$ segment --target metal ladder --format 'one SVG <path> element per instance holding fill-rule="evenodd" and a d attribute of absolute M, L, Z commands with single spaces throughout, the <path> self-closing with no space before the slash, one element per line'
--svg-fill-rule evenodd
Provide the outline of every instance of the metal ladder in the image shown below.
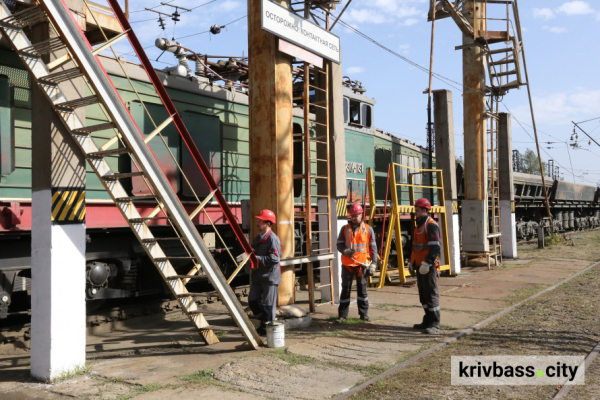
<path fill-rule="evenodd" d="M 148 147 L 149 137 L 143 138 L 128 111 L 75 21 L 71 13 L 60 0 L 41 0 L 40 5 L 12 14 L 4 3 L 0 3 L 0 29 L 31 74 L 34 81 L 44 94 L 131 228 L 183 310 L 206 343 L 211 344 L 219 341 L 213 330 L 231 330 L 232 327 L 211 326 L 203 315 L 210 313 L 201 311 L 193 298 L 212 296 L 205 293 L 189 293 L 185 285 L 192 280 L 208 278 L 220 298 L 240 331 L 251 346 L 256 349 L 263 344 L 255 329 L 202 239 L 196 228 Z M 75 110 L 92 104 L 101 104 L 109 118 L 109 122 L 87 127 L 76 115 Z M 32 45 L 22 29 L 48 21 L 59 36 Z M 60 85 L 75 78 L 84 78 L 94 93 L 90 96 L 74 98 L 69 97 L 61 90 Z M 137 172 L 120 173 L 110 168 L 106 157 L 128 153 L 137 164 Z M 152 194 L 143 196 L 130 196 L 122 186 L 121 180 L 142 177 L 148 182 Z M 176 237 L 169 238 L 155 237 L 147 223 L 157 219 L 166 220 L 174 229 Z M 57 62 L 46 65 L 42 57 L 62 48 L 68 52 L 71 68 L 58 68 Z M 168 240 L 180 241 L 188 256 L 169 256 L 161 247 L 161 243 Z M 112 128 L 118 133 L 100 148 L 93 141 L 90 133 Z M 138 200 L 153 200 L 158 205 L 149 216 L 141 217 L 134 204 Z M 193 263 L 193 268 L 186 274 L 180 274 L 172 263 L 181 260 Z M 173 120 L 181 133 L 181 119 L 175 110 L 166 122 L 157 128 L 157 132 Z M 158 87 L 154 84 L 168 110 L 173 106 L 163 86 Z M 111 1 L 111 6 L 123 24 L 124 16 L 116 1 Z M 124 30 L 133 44 L 140 44 L 130 28 Z M 225 201 L 217 187 L 210 196 Z M 229 219 L 235 232 L 240 229 L 236 221 Z M 220 201 L 221 208 L 231 215 L 227 205 Z M 215 185 L 211 178 L 204 176 L 211 187 Z M 207 204 L 206 200 L 198 207 L 198 211 Z M 120 140 L 124 147 L 114 148 Z M 249 244 L 244 242 L 244 250 L 249 249 Z M 245 262 L 254 260 L 246 257 Z"/>
<path fill-rule="evenodd" d="M 499 98 L 496 96 L 489 96 L 487 118 L 488 116 L 488 127 L 487 131 L 489 140 L 488 150 L 488 196 L 489 218 L 490 222 L 489 227 L 488 239 L 490 240 L 490 250 L 489 257 L 494 257 L 496 262 L 496 266 L 498 266 L 498 259 L 502 260 L 501 236 L 500 219 L 500 212 L 498 162 L 498 147 L 499 119 L 498 112 Z"/>
<path fill-rule="evenodd" d="M 303 132 L 294 134 L 294 143 L 303 143 L 304 159 L 304 168 L 302 174 L 294 175 L 294 179 L 303 180 L 305 193 L 304 212 L 295 212 L 295 218 L 305 221 L 306 253 L 310 256 L 332 253 L 331 214 L 329 139 L 329 62 L 324 61 L 324 68 L 319 68 L 308 63 L 304 63 L 303 70 L 303 85 L 302 104 L 304 115 L 304 123 Z M 334 305 L 333 268 L 333 260 L 319 261 L 319 266 L 315 267 L 312 262 L 307 263 L 307 273 L 310 311 L 315 312 L 315 289 L 330 287 L 331 301 Z M 329 283 L 315 287 L 314 271 L 329 269 Z M 319 228 L 315 231 L 312 226 L 314 216 Z M 313 247 L 313 234 L 317 239 L 318 247 Z M 310 120 L 311 110 L 315 117 L 314 121 Z M 317 211 L 313 212 L 315 205 Z M 310 135 L 314 130 L 314 136 Z"/>

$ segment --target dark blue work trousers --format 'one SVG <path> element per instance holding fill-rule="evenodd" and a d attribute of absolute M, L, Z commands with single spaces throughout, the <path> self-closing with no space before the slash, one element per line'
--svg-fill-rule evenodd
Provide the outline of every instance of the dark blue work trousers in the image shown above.
<path fill-rule="evenodd" d="M 276 307 L 278 291 L 278 285 L 267 282 L 251 283 L 250 291 L 248 299 L 249 305 L 254 315 L 262 314 L 261 321 L 264 323 L 274 321 L 276 316 Z"/>

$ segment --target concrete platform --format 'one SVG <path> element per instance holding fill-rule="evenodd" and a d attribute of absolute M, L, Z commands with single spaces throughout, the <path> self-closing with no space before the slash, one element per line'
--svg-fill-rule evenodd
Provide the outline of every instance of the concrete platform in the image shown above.
<path fill-rule="evenodd" d="M 37 383 L 29 379 L 29 352 L 25 349 L 17 349 L 15 354 L 0 355 L 0 399 L 16 399 L 111 398 L 132 396 L 137 399 L 220 399 L 297 398 L 308 399 L 330 397 L 361 382 L 379 372 L 482 320 L 487 316 L 510 305 L 509 299 L 525 289 L 552 284 L 588 266 L 590 262 L 551 260 L 520 260 L 508 262 L 502 267 L 488 271 L 486 267 L 466 269 L 459 277 L 444 277 L 440 279 L 442 331 L 440 335 L 429 336 L 411 328 L 413 324 L 421 321 L 423 315 L 416 286 L 386 286 L 382 289 L 368 288 L 371 323 L 354 320 L 338 325 L 333 322 L 337 314 L 337 307 L 328 303 L 318 304 L 312 325 L 305 329 L 286 332 L 286 350 L 262 349 L 256 352 L 243 342 L 240 335 L 229 333 L 219 337 L 222 342 L 211 346 L 202 344 L 188 321 L 183 319 L 159 320 L 142 317 L 132 319 L 112 329 L 87 334 L 87 356 L 93 375 L 79 375 L 55 384 Z M 207 378 L 194 383 L 181 378 L 201 371 Z M 358 317 L 354 291 L 350 308 L 350 317 Z M 307 293 L 302 291 L 297 294 L 299 305 L 306 307 Z"/>

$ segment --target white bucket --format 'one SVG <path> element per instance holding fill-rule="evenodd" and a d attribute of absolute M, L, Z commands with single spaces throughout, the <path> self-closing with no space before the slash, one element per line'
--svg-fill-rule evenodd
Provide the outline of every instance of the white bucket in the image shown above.
<path fill-rule="evenodd" d="M 266 324 L 267 338 L 267 346 L 270 348 L 279 348 L 285 346 L 285 339 L 284 324 L 280 322 L 272 322 Z"/>

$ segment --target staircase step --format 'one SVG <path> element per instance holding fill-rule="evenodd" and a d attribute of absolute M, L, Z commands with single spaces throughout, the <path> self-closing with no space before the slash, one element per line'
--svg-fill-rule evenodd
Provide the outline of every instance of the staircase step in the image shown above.
<path fill-rule="evenodd" d="M 110 122 L 106 123 L 88 126 L 76 129 L 75 128 L 72 132 L 80 134 L 87 134 L 95 132 L 114 128 L 115 127 L 114 123 Z"/>
<path fill-rule="evenodd" d="M 116 198 L 116 202 L 126 202 L 130 201 L 147 200 L 156 200 L 156 196 L 154 195 L 142 195 L 138 196 L 132 196 Z"/>
<path fill-rule="evenodd" d="M 39 78 L 39 81 L 43 83 L 57 84 L 63 82 L 81 77 L 84 73 L 77 67 L 49 74 L 43 77 Z"/>
<path fill-rule="evenodd" d="M 210 326 L 197 329 L 200 331 L 206 331 L 210 330 L 217 331 L 239 331 L 239 328 L 236 326 L 216 326 L 210 325 Z"/>
<path fill-rule="evenodd" d="M 128 148 L 118 148 L 116 149 L 105 150 L 101 151 L 88 153 L 87 156 L 90 158 L 100 158 L 110 156 L 125 154 L 130 152 Z"/>
<path fill-rule="evenodd" d="M 175 237 L 167 237 L 163 238 L 159 237 L 154 237 L 156 238 L 152 238 L 142 239 L 142 243 L 156 243 L 160 241 L 181 241 L 182 239 L 183 238 Z"/>
<path fill-rule="evenodd" d="M 83 107 L 95 104 L 100 101 L 99 97 L 95 95 L 91 95 L 93 96 L 89 96 L 57 104 L 55 106 L 60 109 L 65 109 L 72 110 Z"/>
<path fill-rule="evenodd" d="M 493 54 L 508 53 L 513 53 L 513 49 L 511 46 L 510 48 L 506 48 L 494 50 L 491 50 L 487 53 L 489 54 Z"/>
<path fill-rule="evenodd" d="M 43 10 L 40 6 L 33 7 L 27 8 L 8 17 L 0 21 L 1 22 L 14 27 L 19 28 L 24 28 L 37 23 L 46 21 L 46 17 Z"/>
<path fill-rule="evenodd" d="M 141 218 L 133 218 L 129 219 L 129 222 L 134 223 L 143 223 L 148 221 L 159 220 L 167 220 L 170 218 L 166 217 L 143 217 Z"/>
<path fill-rule="evenodd" d="M 124 173 L 117 173 L 110 175 L 104 176 L 103 175 L 102 180 L 107 181 L 116 181 L 116 180 L 128 178 L 142 176 L 144 175 L 144 173 L 140 171 L 136 172 Z"/>
<path fill-rule="evenodd" d="M 513 59 L 509 59 L 507 60 L 495 61 L 490 63 L 491 66 L 502 65 L 510 64 L 514 64 L 515 62 L 515 60 Z"/>
<path fill-rule="evenodd" d="M 66 47 L 64 43 L 60 37 L 55 37 L 31 45 L 20 50 L 18 52 L 23 55 L 29 55 L 37 57 L 56 51 L 60 50 Z"/>
<path fill-rule="evenodd" d="M 512 75 L 516 75 L 517 73 L 517 71 L 515 70 L 510 70 L 512 71 L 508 71 L 496 73 L 492 73 L 491 76 L 494 77 L 498 77 Z"/>
<path fill-rule="evenodd" d="M 173 260 L 195 260 L 195 257 L 191 256 L 170 256 L 168 257 L 158 257 L 153 259 L 158 262 Z M 186 277 L 188 277 L 189 276 L 183 275 L 181 276 Z"/>
<path fill-rule="evenodd" d="M 175 275 L 171 276 L 165 277 L 166 280 L 184 279 L 191 280 L 204 280 L 209 279 L 205 276 L 201 276 L 195 275 L 192 276 L 188 275 Z"/>

